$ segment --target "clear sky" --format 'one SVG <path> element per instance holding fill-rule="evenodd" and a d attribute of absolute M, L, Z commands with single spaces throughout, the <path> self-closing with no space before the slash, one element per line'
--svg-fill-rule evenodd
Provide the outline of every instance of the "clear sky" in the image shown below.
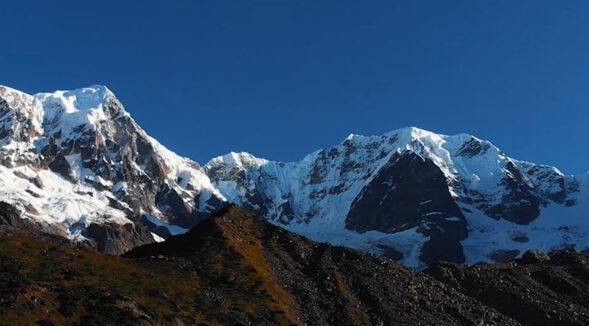
<path fill-rule="evenodd" d="M 514 158 L 559 166 L 566 173 L 589 171 L 589 1 L 190 1 L 37 1 L 7 0 L 0 3 L 0 83 L 31 93 L 104 84 L 114 91 L 141 126 L 170 149 L 203 163 L 214 156 L 232 151 L 247 151 L 261 157 L 285 161 L 301 159 L 306 153 L 341 142 L 349 133 L 379 134 L 410 125 L 446 134 L 465 132 L 490 140 Z"/>

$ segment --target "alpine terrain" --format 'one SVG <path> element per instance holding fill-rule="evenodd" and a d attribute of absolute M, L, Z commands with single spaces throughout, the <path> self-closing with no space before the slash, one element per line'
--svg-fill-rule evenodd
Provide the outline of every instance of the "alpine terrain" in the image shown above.
<path fill-rule="evenodd" d="M 108 254 L 120 254 L 138 246 L 163 240 L 186 232 L 228 203 L 236 204 L 267 219 L 271 223 L 314 240 L 383 255 L 410 267 L 421 268 L 440 260 L 462 263 L 510 261 L 528 250 L 587 249 L 589 242 L 589 174 L 565 175 L 556 168 L 512 159 L 491 143 L 466 134 L 446 136 L 415 128 L 404 128 L 379 136 L 350 135 L 338 145 L 311 153 L 298 162 L 279 162 L 258 158 L 246 153 L 232 153 L 214 158 L 204 165 L 179 156 L 165 148 L 138 126 L 112 92 L 102 85 L 75 90 L 31 95 L 0 85 L 0 222 L 9 228 L 39 230 L 89 244 Z M 441 278 L 451 277 L 445 271 L 436 271 Z"/>

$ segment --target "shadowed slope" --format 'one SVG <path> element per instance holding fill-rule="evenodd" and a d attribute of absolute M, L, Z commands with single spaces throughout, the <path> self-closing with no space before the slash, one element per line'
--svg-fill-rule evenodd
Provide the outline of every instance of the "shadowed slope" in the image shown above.
<path fill-rule="evenodd" d="M 203 291 L 208 294 L 200 304 L 217 318 L 228 318 L 226 314 L 240 308 L 250 313 L 265 313 L 278 324 L 297 323 L 342 325 L 391 324 L 430 324 L 440 322 L 447 324 L 475 323 L 482 321 L 506 325 L 518 323 L 425 275 L 405 268 L 386 259 L 339 247 L 316 243 L 272 225 L 236 206 L 228 206 L 184 235 L 175 236 L 162 243 L 145 245 L 124 255 L 130 258 L 167 256 L 176 258 L 181 257 L 193 264 L 202 284 L 207 284 Z"/>
<path fill-rule="evenodd" d="M 0 325 L 236 325 L 472 325 L 586 325 L 589 321 L 589 263 L 587 254 L 569 252 L 544 255 L 526 253 L 522 259 L 498 265 L 480 264 L 468 267 L 446 263 L 433 266 L 424 273 L 408 269 L 384 258 L 344 248 L 314 242 L 272 225 L 236 206 L 228 206 L 184 235 L 171 237 L 168 241 L 144 246 L 127 253 L 124 258 L 101 254 L 90 248 L 75 247 L 62 238 L 49 235 L 0 232 Z"/>
<path fill-rule="evenodd" d="M 467 267 L 450 263 L 438 263 L 428 268 L 424 272 L 449 285 L 455 289 L 487 305 L 495 308 L 504 314 L 523 323 L 533 325 L 589 325 L 589 254 L 563 251 L 551 253 L 547 255 L 537 251 L 527 251 L 522 258 L 506 263 L 493 265 L 482 263 Z"/>

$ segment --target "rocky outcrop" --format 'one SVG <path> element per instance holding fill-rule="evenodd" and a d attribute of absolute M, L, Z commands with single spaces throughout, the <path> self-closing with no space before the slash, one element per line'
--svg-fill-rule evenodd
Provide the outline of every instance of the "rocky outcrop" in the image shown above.
<path fill-rule="evenodd" d="M 388 233 L 392 233 L 414 228 L 429 238 L 422 248 L 421 260 L 428 264 L 439 260 L 451 261 L 460 263 L 464 262 L 464 254 L 460 241 L 467 237 L 466 221 L 454 198 L 450 194 L 447 182 L 442 171 L 429 159 L 425 159 L 412 152 L 395 154 L 386 166 L 380 170 L 377 176 L 367 185 L 353 202 L 346 218 L 346 228 L 360 232 L 364 232 L 373 230 Z"/>
<path fill-rule="evenodd" d="M 372 230 L 387 233 L 392 233 L 455 217 L 464 221 L 463 214 L 450 193 L 443 173 L 431 160 L 423 158 L 412 152 L 406 152 L 393 155 L 387 165 L 379 170 L 378 174 L 367 184 L 353 202 L 346 218 L 346 228 L 360 232 L 364 232 Z"/>
<path fill-rule="evenodd" d="M 133 248 L 153 241 L 153 237 L 145 226 L 141 224 L 133 224 L 129 223 L 125 224 L 107 223 L 100 224 L 92 223 L 83 230 L 83 235 L 93 241 L 96 248 L 103 253 L 117 255 L 130 250 Z"/>
<path fill-rule="evenodd" d="M 0 229 L 11 231 L 25 230 L 30 233 L 36 234 L 47 233 L 63 237 L 67 237 L 67 231 L 60 226 L 31 219 L 22 219 L 23 212 L 17 208 L 10 204 L 2 201 L 0 201 Z"/>

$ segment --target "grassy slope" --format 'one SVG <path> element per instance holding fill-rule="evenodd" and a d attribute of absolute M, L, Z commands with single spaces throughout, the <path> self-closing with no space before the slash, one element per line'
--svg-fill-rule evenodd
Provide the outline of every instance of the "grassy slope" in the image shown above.
<path fill-rule="evenodd" d="M 159 322 L 183 321 L 187 323 L 205 319 L 195 305 L 195 297 L 200 288 L 198 278 L 191 269 L 174 268 L 170 266 L 132 262 L 121 258 L 101 254 L 91 249 L 74 247 L 66 243 L 61 244 L 36 240 L 24 233 L 12 234 L 0 233 L 0 324 L 9 325 L 28 325 L 43 320 L 47 324 L 71 325 L 79 323 L 90 324 L 103 324 L 113 321 L 124 321 L 128 324 L 138 324 L 141 319 L 145 325 Z"/>
<path fill-rule="evenodd" d="M 198 257 L 185 258 L 163 258 L 129 259 L 101 254 L 92 249 L 72 246 L 68 243 L 42 241 L 24 233 L 0 233 L 0 325 L 33 325 L 41 321 L 47 325 L 104 324 L 156 324 L 183 323 L 188 325 L 196 323 L 221 324 L 237 322 L 253 322 L 289 325 L 298 322 L 295 300 L 278 283 L 264 255 L 258 232 L 252 220 L 243 218 L 243 223 L 206 223 L 198 230 L 205 242 L 189 245 L 203 248 Z M 241 212 L 235 212 L 233 218 L 242 219 Z"/>

